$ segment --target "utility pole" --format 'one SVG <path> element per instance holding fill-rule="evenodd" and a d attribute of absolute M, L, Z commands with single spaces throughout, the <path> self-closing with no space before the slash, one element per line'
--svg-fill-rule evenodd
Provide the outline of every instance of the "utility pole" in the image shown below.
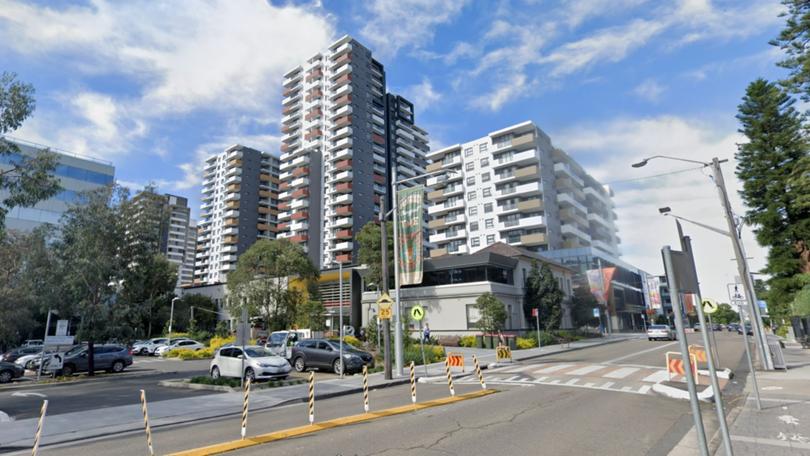
<path fill-rule="evenodd" d="M 387 237 L 385 203 L 385 199 L 383 196 L 380 203 L 380 216 L 379 216 L 381 231 L 381 254 L 382 258 L 381 269 L 382 294 L 387 294 L 389 290 L 388 284 Z M 387 380 L 392 380 L 392 369 L 390 355 L 390 325 L 388 319 L 380 320 L 378 310 L 378 329 L 381 322 L 382 323 L 383 335 L 384 378 Z"/>
<path fill-rule="evenodd" d="M 773 363 L 764 332 L 762 319 L 759 310 L 753 283 L 741 242 L 740 236 L 729 200 L 719 159 L 715 157 L 711 163 L 714 176 L 714 182 L 717 188 L 725 214 L 729 232 L 733 247 L 740 277 L 743 282 L 743 287 L 751 313 L 752 327 L 759 347 L 764 369 L 773 371 Z"/>
<path fill-rule="evenodd" d="M 403 339 L 401 319 L 400 296 L 399 258 L 400 250 L 398 235 L 398 205 L 396 173 L 396 165 L 394 165 L 391 172 L 392 176 L 391 186 L 393 213 L 394 261 L 395 303 L 393 313 L 393 317 L 395 328 L 394 341 L 395 361 L 397 377 L 402 377 L 404 360 L 403 351 Z"/>
<path fill-rule="evenodd" d="M 39 364 L 36 381 L 39 382 L 41 375 L 43 367 L 44 361 L 44 357 L 46 344 L 46 340 L 48 335 L 51 318 L 52 310 L 49 308 L 46 320 L 46 325 L 43 340 L 42 352 L 40 353 Z"/>
<path fill-rule="evenodd" d="M 339 356 L 341 368 L 340 376 L 341 380 L 344 376 L 344 372 L 343 343 L 344 334 L 343 325 L 343 263 L 339 261 L 339 331 Z"/>
<path fill-rule="evenodd" d="M 755 393 L 756 404 L 758 410 L 762 410 L 761 402 L 758 384 L 750 350 L 748 339 L 747 331 L 745 327 L 745 321 L 743 313 L 743 308 L 742 304 L 738 304 L 737 308 L 739 313 L 741 329 L 743 337 L 744 346 L 749 370 L 752 380 L 752 386 Z M 739 301 L 734 298 L 737 296 L 732 296 L 730 286 L 734 285 L 736 295 L 737 290 L 737 284 L 729 284 L 729 302 L 733 305 L 735 301 L 739 303 Z"/>
<path fill-rule="evenodd" d="M 691 361 L 689 357 L 688 344 L 683 326 L 683 322 L 681 306 L 681 298 L 678 284 L 673 266 L 671 250 L 669 246 L 664 246 L 662 252 L 667 278 L 667 282 L 670 288 L 670 293 L 673 310 L 678 342 L 682 356 L 689 395 L 691 409 L 699 446 L 702 456 L 709 456 L 707 442 L 697 395 L 694 373 L 691 367 Z"/>

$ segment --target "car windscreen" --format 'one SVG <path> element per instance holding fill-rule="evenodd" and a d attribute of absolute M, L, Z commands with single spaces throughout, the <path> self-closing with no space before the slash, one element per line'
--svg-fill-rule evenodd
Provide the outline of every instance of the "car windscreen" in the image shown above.
<path fill-rule="evenodd" d="M 662 330 L 668 329 L 668 326 L 664 325 L 653 325 L 649 328 L 653 329 Z"/>
<path fill-rule="evenodd" d="M 287 335 L 286 333 L 273 333 L 270 337 L 268 344 L 269 345 L 273 347 L 281 346 L 284 342 L 285 339 Z"/>
<path fill-rule="evenodd" d="M 250 357 L 256 358 L 263 357 L 269 357 L 274 355 L 270 351 L 259 347 L 253 348 L 245 348 L 246 354 Z"/>
<path fill-rule="evenodd" d="M 82 346 L 77 346 L 65 353 L 65 356 L 73 356 L 78 354 L 86 350 L 86 347 Z"/>

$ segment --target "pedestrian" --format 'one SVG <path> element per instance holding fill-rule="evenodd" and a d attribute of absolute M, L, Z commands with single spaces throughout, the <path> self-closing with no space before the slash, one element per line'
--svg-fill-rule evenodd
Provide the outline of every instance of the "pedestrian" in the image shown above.
<path fill-rule="evenodd" d="M 425 343 L 429 343 L 430 341 L 430 329 L 428 324 L 425 324 L 425 327 L 423 331 L 423 339 Z"/>
<path fill-rule="evenodd" d="M 359 331 L 359 338 L 360 340 L 365 342 L 366 340 L 366 332 L 364 327 L 361 327 Z"/>

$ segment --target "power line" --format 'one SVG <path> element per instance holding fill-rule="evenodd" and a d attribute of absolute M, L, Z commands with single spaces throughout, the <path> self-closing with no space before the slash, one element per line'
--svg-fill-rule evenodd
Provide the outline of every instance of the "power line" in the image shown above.
<path fill-rule="evenodd" d="M 620 180 L 605 183 L 605 185 L 611 185 L 621 183 L 631 182 L 636 181 L 640 181 L 655 178 L 677 174 L 704 169 L 704 165 L 700 167 L 695 167 L 658 174 L 652 175 L 636 178 Z"/>

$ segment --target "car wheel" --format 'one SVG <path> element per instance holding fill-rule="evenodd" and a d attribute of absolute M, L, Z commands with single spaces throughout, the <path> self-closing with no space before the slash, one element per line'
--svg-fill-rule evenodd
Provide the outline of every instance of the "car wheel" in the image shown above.
<path fill-rule="evenodd" d="M 25 362 L 25 368 L 28 370 L 33 370 L 34 366 L 34 361 L 32 360 Z"/>
<path fill-rule="evenodd" d="M 75 369 L 73 366 L 68 364 L 69 365 L 64 365 L 62 369 L 62 376 L 64 376 L 68 377 L 73 375 L 75 371 Z"/>
<path fill-rule="evenodd" d="M 340 359 L 336 359 L 333 363 L 333 369 L 334 373 L 339 375 L 342 373 L 343 369 L 343 364 Z"/>
<path fill-rule="evenodd" d="M 220 371 L 218 367 L 216 366 L 214 366 L 211 370 L 211 375 L 212 379 L 219 379 L 221 375 L 220 376 Z"/>
<path fill-rule="evenodd" d="M 252 368 L 248 367 L 245 371 L 245 379 L 247 380 L 249 379 L 251 383 L 254 383 L 256 380 L 255 372 Z"/>
<path fill-rule="evenodd" d="M 124 363 L 123 362 L 119 360 L 114 362 L 111 367 L 111 372 L 115 373 L 119 373 L 123 371 L 125 367 Z"/>
<path fill-rule="evenodd" d="M 139 353 L 140 353 L 140 355 L 144 356 L 148 355 L 148 352 L 147 348 L 144 347 L 143 349 L 142 347 Z"/>
<path fill-rule="evenodd" d="M 0 371 L 0 383 L 7 383 L 11 382 L 13 378 L 13 374 L 11 371 L 5 370 L 4 371 Z"/>
<path fill-rule="evenodd" d="M 299 358 L 296 358 L 293 364 L 296 371 L 299 372 L 304 372 L 304 371 L 306 367 L 304 360 L 302 357 L 297 357 Z"/>
<path fill-rule="evenodd" d="M 652 338 L 648 338 L 648 341 L 652 341 L 653 339 Z"/>

